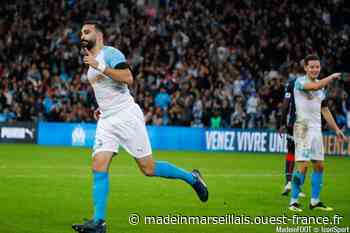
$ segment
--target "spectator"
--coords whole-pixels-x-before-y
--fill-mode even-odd
[[[219,109],[214,109],[213,114],[213,115],[210,120],[210,128],[214,129],[218,129],[221,128],[222,124],[222,120],[221,118]]]
[[[237,103],[235,106],[235,111],[232,113],[231,118],[230,126],[233,128],[245,128],[246,115],[243,110],[242,104],[241,103]]]
[[[222,104],[222,108],[220,110],[222,118],[222,127],[227,128],[229,127],[230,123],[230,119],[232,111],[232,109],[229,104],[229,101],[226,99],[224,99]]]
[[[3,18],[0,22],[0,71],[0,111],[12,113],[11,117],[1,119],[17,121],[30,120],[53,120],[70,122],[93,121],[93,112],[96,107],[92,89],[86,82],[86,67],[82,66],[82,57],[80,53],[78,31],[83,20],[92,16],[102,21],[106,28],[106,42],[122,50],[126,55],[137,80],[131,88],[136,100],[145,111],[145,116],[147,124],[186,125],[196,125],[211,126],[211,120],[216,117],[213,110],[218,108],[221,119],[220,127],[245,127],[272,128],[276,127],[275,120],[280,114],[278,107],[283,99],[284,83],[290,78],[294,78],[301,74],[299,61],[308,53],[317,53],[322,59],[323,70],[321,76],[338,71],[350,71],[347,63],[350,58],[349,26],[344,23],[349,21],[349,8],[345,1],[333,1],[323,2],[311,0],[306,5],[302,2],[289,0],[281,1],[275,0],[255,3],[253,8],[251,1],[215,1],[215,7],[210,0],[196,1],[177,1],[160,4],[161,8],[146,7],[146,2],[137,0],[127,1],[111,8],[102,1],[94,1],[82,0],[78,1],[50,0],[40,3],[31,0],[20,3],[7,1],[0,9]],[[339,87],[335,86],[329,90],[331,100],[334,106],[331,111],[340,122],[345,120],[341,117],[349,113],[343,110]],[[252,93],[256,93],[258,105],[256,104]],[[238,119],[242,115],[244,122]]]
[[[255,128],[258,126],[256,125],[257,119],[257,114],[258,100],[256,96],[256,94],[255,92],[251,94],[251,95],[248,99],[246,108],[247,110],[247,128]]]
[[[156,95],[155,99],[155,103],[156,107],[160,107],[162,109],[168,108],[171,102],[171,99],[164,86],[161,86],[160,89],[159,93]]]

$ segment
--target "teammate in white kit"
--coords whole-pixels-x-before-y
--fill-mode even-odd
[[[101,25],[95,21],[88,21],[83,24],[81,31],[81,45],[85,52],[84,63],[90,66],[87,73],[88,79],[94,90],[99,109],[98,119],[95,142],[93,150],[93,160],[92,164],[93,176],[93,183],[94,215],[92,219],[87,221],[82,224],[73,224],[73,229],[79,232],[92,233],[102,233],[106,232],[106,225],[105,221],[106,213],[106,207],[109,185],[108,169],[114,154],[118,153],[118,147],[121,146],[130,154],[134,157],[141,171],[147,176],[157,176],[172,179],[180,179],[191,185],[195,190],[201,201],[206,202],[208,199],[208,190],[198,170],[188,172],[169,163],[164,161],[154,161],[152,157],[152,152],[149,139],[145,125],[143,112],[135,102],[129,91],[128,86],[133,83],[133,77],[125,58],[122,52],[115,48],[103,45],[103,31]]]
[[[312,191],[310,209],[317,209],[325,211],[330,211],[334,210],[321,202],[319,197],[323,181],[323,166],[324,156],[322,136],[321,125],[321,113],[331,129],[335,131],[339,140],[345,140],[346,138],[342,131],[338,127],[326,104],[325,97],[324,87],[331,83],[333,80],[340,79],[341,75],[340,73],[333,74],[321,80],[316,79],[320,73],[321,67],[319,58],[315,55],[310,55],[305,58],[304,68],[307,74],[296,79],[294,90],[294,95],[296,107],[296,121],[294,125],[295,153],[295,158],[297,165],[297,170],[293,173],[292,184],[292,195],[289,208],[292,211],[302,212],[302,209],[298,202],[298,197],[300,189],[304,182],[308,162],[311,161],[313,165],[313,172],[311,181],[312,185]]]

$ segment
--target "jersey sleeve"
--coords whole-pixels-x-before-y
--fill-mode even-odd
[[[107,47],[105,50],[105,54],[104,58],[105,62],[109,67],[114,68],[119,64],[124,63],[126,63],[126,60],[124,54],[119,50],[112,47]]]

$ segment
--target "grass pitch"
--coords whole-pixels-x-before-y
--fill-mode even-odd
[[[253,233],[282,232],[276,227],[294,227],[307,226],[318,227],[322,225],[308,224],[219,224],[144,224],[144,216],[223,216],[231,214],[253,218],[257,216],[294,216],[287,209],[289,199],[280,195],[284,181],[284,156],[275,154],[220,153],[176,152],[154,151],[157,160],[166,160],[188,170],[199,168],[208,184],[210,197],[208,203],[201,203],[190,186],[181,181],[144,177],[139,171],[132,157],[122,151],[114,160],[111,167],[110,188],[107,223],[109,233],[126,233],[178,233],[224,233],[228,232]],[[92,210],[91,188],[92,178],[90,170],[90,150],[82,148],[46,147],[35,145],[13,145],[1,144],[0,151],[0,233],[72,233],[71,225],[91,216]],[[332,220],[335,213],[343,217],[337,227],[350,227],[350,161],[349,157],[326,157],[326,168],[322,198],[327,204],[335,208],[335,212],[330,213],[316,212],[306,209],[310,196],[310,172],[303,189],[308,196],[300,201],[305,209],[299,216],[329,216]],[[140,216],[140,223],[136,225],[129,224],[129,216],[136,213]]]

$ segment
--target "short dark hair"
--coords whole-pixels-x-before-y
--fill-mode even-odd
[[[97,29],[96,30],[102,33],[104,33],[104,27],[103,27],[101,22],[97,20],[92,19],[88,19],[84,21],[83,24],[84,25],[95,25],[93,26]]]
[[[315,54],[309,54],[311,55],[307,55],[304,59],[304,66],[307,66],[310,60],[311,61],[320,61],[320,58]]]

